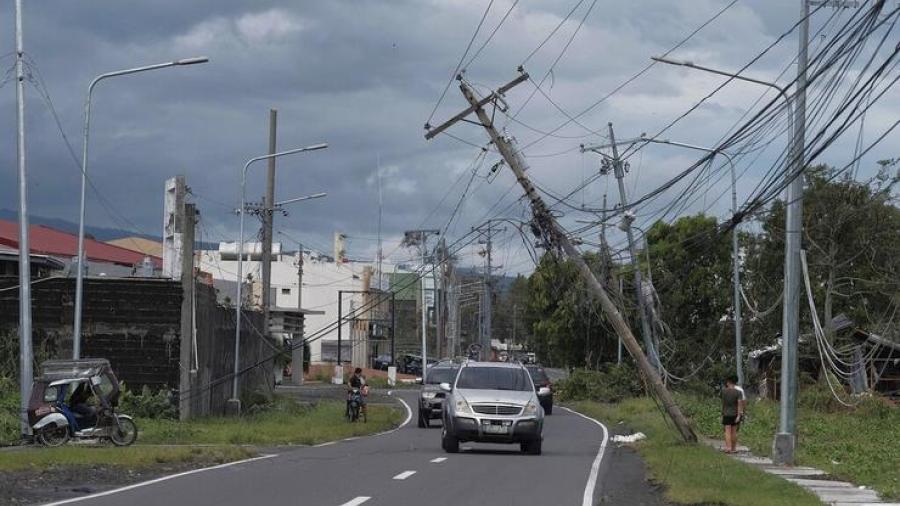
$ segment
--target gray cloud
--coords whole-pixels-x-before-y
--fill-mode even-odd
[[[87,84],[94,75],[110,70],[201,54],[211,56],[211,64],[109,80],[97,88],[92,133],[91,178],[114,207],[141,231],[156,233],[161,229],[163,180],[176,173],[185,173],[204,215],[204,231],[214,240],[231,238],[237,222],[229,212],[238,200],[238,172],[244,161],[267,150],[267,109],[279,109],[279,147],[286,148],[322,141],[330,142],[329,150],[279,160],[279,198],[326,190],[329,198],[295,206],[288,218],[277,218],[279,228],[326,249],[336,229],[362,238],[375,235],[377,193],[373,175],[379,158],[383,169],[385,236],[397,240],[407,228],[443,225],[456,204],[477,149],[444,136],[428,144],[421,129],[487,3],[458,0],[337,1],[317,2],[232,0],[124,2],[94,0],[79,2],[34,2],[25,4],[26,50],[36,62],[75,149],[80,151],[82,102]],[[601,0],[546,84],[550,96],[568,111],[579,111],[645,65],[650,55],[661,53],[726,4],[725,0],[612,2]],[[678,69],[659,67],[581,119],[593,129],[603,131],[610,120],[626,138],[659,128],[712,89],[718,81]],[[76,219],[78,172],[34,87],[28,87],[28,136],[31,210],[35,214]],[[677,53],[735,69],[795,22],[793,4],[740,2]],[[522,1],[466,75],[484,91],[514,77],[516,67],[572,7],[573,1]],[[573,124],[527,150],[534,178],[545,188],[564,194],[595,169],[596,160],[573,149],[580,143],[599,139]],[[677,127],[670,137],[701,144],[714,142],[749,106],[760,90],[736,86],[720,94]],[[492,183],[477,177],[453,232],[462,234],[505,195],[502,208],[519,196],[510,174],[502,173]],[[15,209],[14,90],[8,83],[0,97],[5,136],[0,136],[0,203]],[[640,195],[692,161],[663,147],[642,154],[640,178],[629,183],[631,192]],[[539,80],[584,13],[587,3],[526,67]],[[565,118],[538,94],[518,117],[530,127],[545,131]],[[789,62],[797,44],[791,38],[751,70],[772,78]],[[438,124],[465,105],[454,84],[431,122]],[[98,225],[121,225],[91,197],[88,222]],[[484,146],[484,132],[465,124],[452,128],[452,134]],[[248,194],[253,200],[263,193],[263,164],[251,170]],[[480,37],[492,29],[511,2],[497,0]],[[539,134],[513,122],[507,130],[525,145]],[[508,95],[514,111],[534,89],[525,83]],[[352,254],[373,255],[375,244],[365,239],[350,240]],[[603,182],[586,190],[584,199],[597,201],[603,192]],[[0,16],[11,30],[9,3],[0,6]],[[0,54],[11,50],[12,37],[5,37]],[[566,155],[544,158],[540,155],[567,151]],[[721,214],[727,207],[725,201],[712,211]],[[486,167],[500,158],[490,153]]]

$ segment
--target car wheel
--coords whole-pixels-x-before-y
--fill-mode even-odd
[[[454,436],[449,433],[446,429],[442,429],[442,448],[448,453],[459,453],[459,440]]]
[[[542,439],[538,439],[533,441],[524,442],[520,444],[521,451],[530,455],[540,455],[542,451]]]
[[[419,408],[418,413],[417,422],[418,428],[426,428],[428,425],[427,421],[423,416],[423,412]]]

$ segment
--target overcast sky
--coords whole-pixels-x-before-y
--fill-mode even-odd
[[[479,150],[465,142],[486,145],[485,132],[472,124],[459,124],[449,131],[466,143],[446,136],[425,142],[422,129],[490,0],[322,1],[155,0],[142,2],[45,0],[25,3],[25,47],[80,158],[83,98],[90,78],[102,72],[199,55],[210,56],[210,64],[169,69],[105,81],[95,90],[90,177],[115,211],[109,213],[90,192],[87,223],[161,234],[164,179],[184,173],[201,210],[203,240],[234,240],[238,219],[228,211],[238,205],[240,168],[247,159],[267,152],[268,108],[279,111],[278,146],[281,150],[326,141],[330,149],[279,160],[277,199],[327,190],[328,198],[291,206],[289,218],[277,217],[275,228],[316,248],[329,250],[334,231],[347,233],[350,256],[364,258],[374,256],[378,200],[376,168],[380,160],[383,184],[385,253],[400,261],[412,253],[397,246],[404,229],[443,227],[459,201]],[[731,2],[722,0],[599,0],[542,87],[564,111],[580,112],[664,52]],[[619,138],[655,132],[723,82],[718,77],[659,65],[579,119],[589,130],[606,134],[606,122],[614,122]],[[672,55],[736,71],[799,19],[798,1],[739,1]],[[77,220],[79,173],[37,88],[29,82],[27,90],[27,124],[29,204],[32,214]],[[516,77],[516,69],[576,4],[577,0],[521,0],[491,41],[465,72],[481,94]],[[597,158],[579,153],[578,144],[604,140],[574,123],[526,149],[532,176],[544,188],[564,195],[597,170]],[[764,89],[735,82],[667,132],[668,139],[712,145],[751,107]],[[522,217],[523,206],[513,204],[520,193],[506,167],[495,177],[485,177],[499,155],[488,153],[447,235],[451,241],[488,216]],[[652,189],[699,158],[700,154],[654,146],[633,157],[626,183],[630,199]],[[6,81],[1,96],[0,208],[16,209],[15,134],[15,86]],[[537,93],[507,130],[524,147],[566,119],[546,98]],[[525,67],[539,81],[580,24],[592,2],[587,0]],[[770,80],[790,66],[798,46],[794,33],[746,72]],[[872,139],[898,118],[900,99],[894,89],[867,119],[863,137]],[[530,270],[519,239],[511,232],[498,239],[499,260],[510,273]],[[691,211],[709,208],[710,213],[724,218],[729,208],[726,179],[711,183]],[[619,201],[612,182],[604,178],[573,196],[572,203],[597,206],[608,184],[610,205]],[[745,198],[776,156],[774,151],[743,172],[738,195]],[[439,124],[466,105],[454,83],[430,122]],[[511,0],[495,0],[472,49],[474,53],[510,6]],[[2,2],[2,54],[13,51],[12,2]],[[830,150],[823,159],[841,166],[852,158],[855,134]],[[863,160],[864,176],[877,159],[895,156],[896,133]],[[247,194],[257,200],[264,190],[264,163],[251,169]],[[506,97],[515,112],[536,88],[525,82]],[[462,251],[464,263],[479,263],[473,248]],[[814,32],[832,12],[821,12],[813,22]],[[14,61],[8,54],[1,62],[5,71]],[[796,71],[791,67],[780,82],[787,83]]]

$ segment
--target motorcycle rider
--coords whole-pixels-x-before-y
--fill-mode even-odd
[[[87,383],[80,383],[73,392],[69,400],[69,408],[79,421],[79,425],[84,426],[91,426],[96,422],[97,409],[89,403],[92,393]]]
[[[348,399],[347,404],[349,409],[350,396],[352,395],[354,389],[358,389],[360,392],[360,404],[362,413],[367,420],[367,404],[366,399],[368,392],[368,388],[365,377],[362,373],[362,369],[358,367],[354,370],[354,374],[348,379]]]

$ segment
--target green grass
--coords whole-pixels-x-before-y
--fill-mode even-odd
[[[624,400],[617,404],[604,404],[588,401],[574,403],[573,408],[611,424],[622,421],[633,430],[644,432],[648,438],[637,444],[636,448],[643,458],[653,479],[665,485],[667,499],[678,504],[714,504],[744,506],[754,506],[763,504],[771,506],[800,506],[821,504],[813,494],[787,481],[735,460],[705,445],[682,443],[675,430],[668,426],[653,401],[646,398]]]
[[[34,447],[0,452],[0,471],[42,470],[55,467],[74,466],[119,466],[131,469],[146,467],[162,464],[197,464],[210,465],[248,458],[257,455],[256,449],[238,446],[220,447],[150,447],[137,445],[124,448],[107,447],[68,446],[57,448],[46,448]]]
[[[240,418],[210,418],[181,422],[170,420],[149,420],[139,421],[140,432],[139,441],[148,444],[236,444],[266,446],[290,444],[315,444],[355,436],[365,435],[389,429],[399,424],[406,415],[402,409],[385,406],[369,406],[367,423],[350,423],[343,417],[345,402],[322,402],[310,407],[299,406],[288,400],[280,400],[273,409],[261,413]]]
[[[831,408],[827,410],[821,403],[814,409],[807,396],[799,409],[797,423],[799,435],[797,458],[799,464],[812,466],[826,471],[835,477],[870,487],[889,499],[900,500],[900,409],[883,404],[880,400],[869,400],[856,409]],[[755,455],[770,456],[772,440],[778,420],[778,405],[771,400],[750,401],[747,408],[749,420],[741,426],[739,442],[748,446]],[[681,395],[678,400],[685,412],[693,420],[698,431],[708,436],[720,438],[719,400]]]

